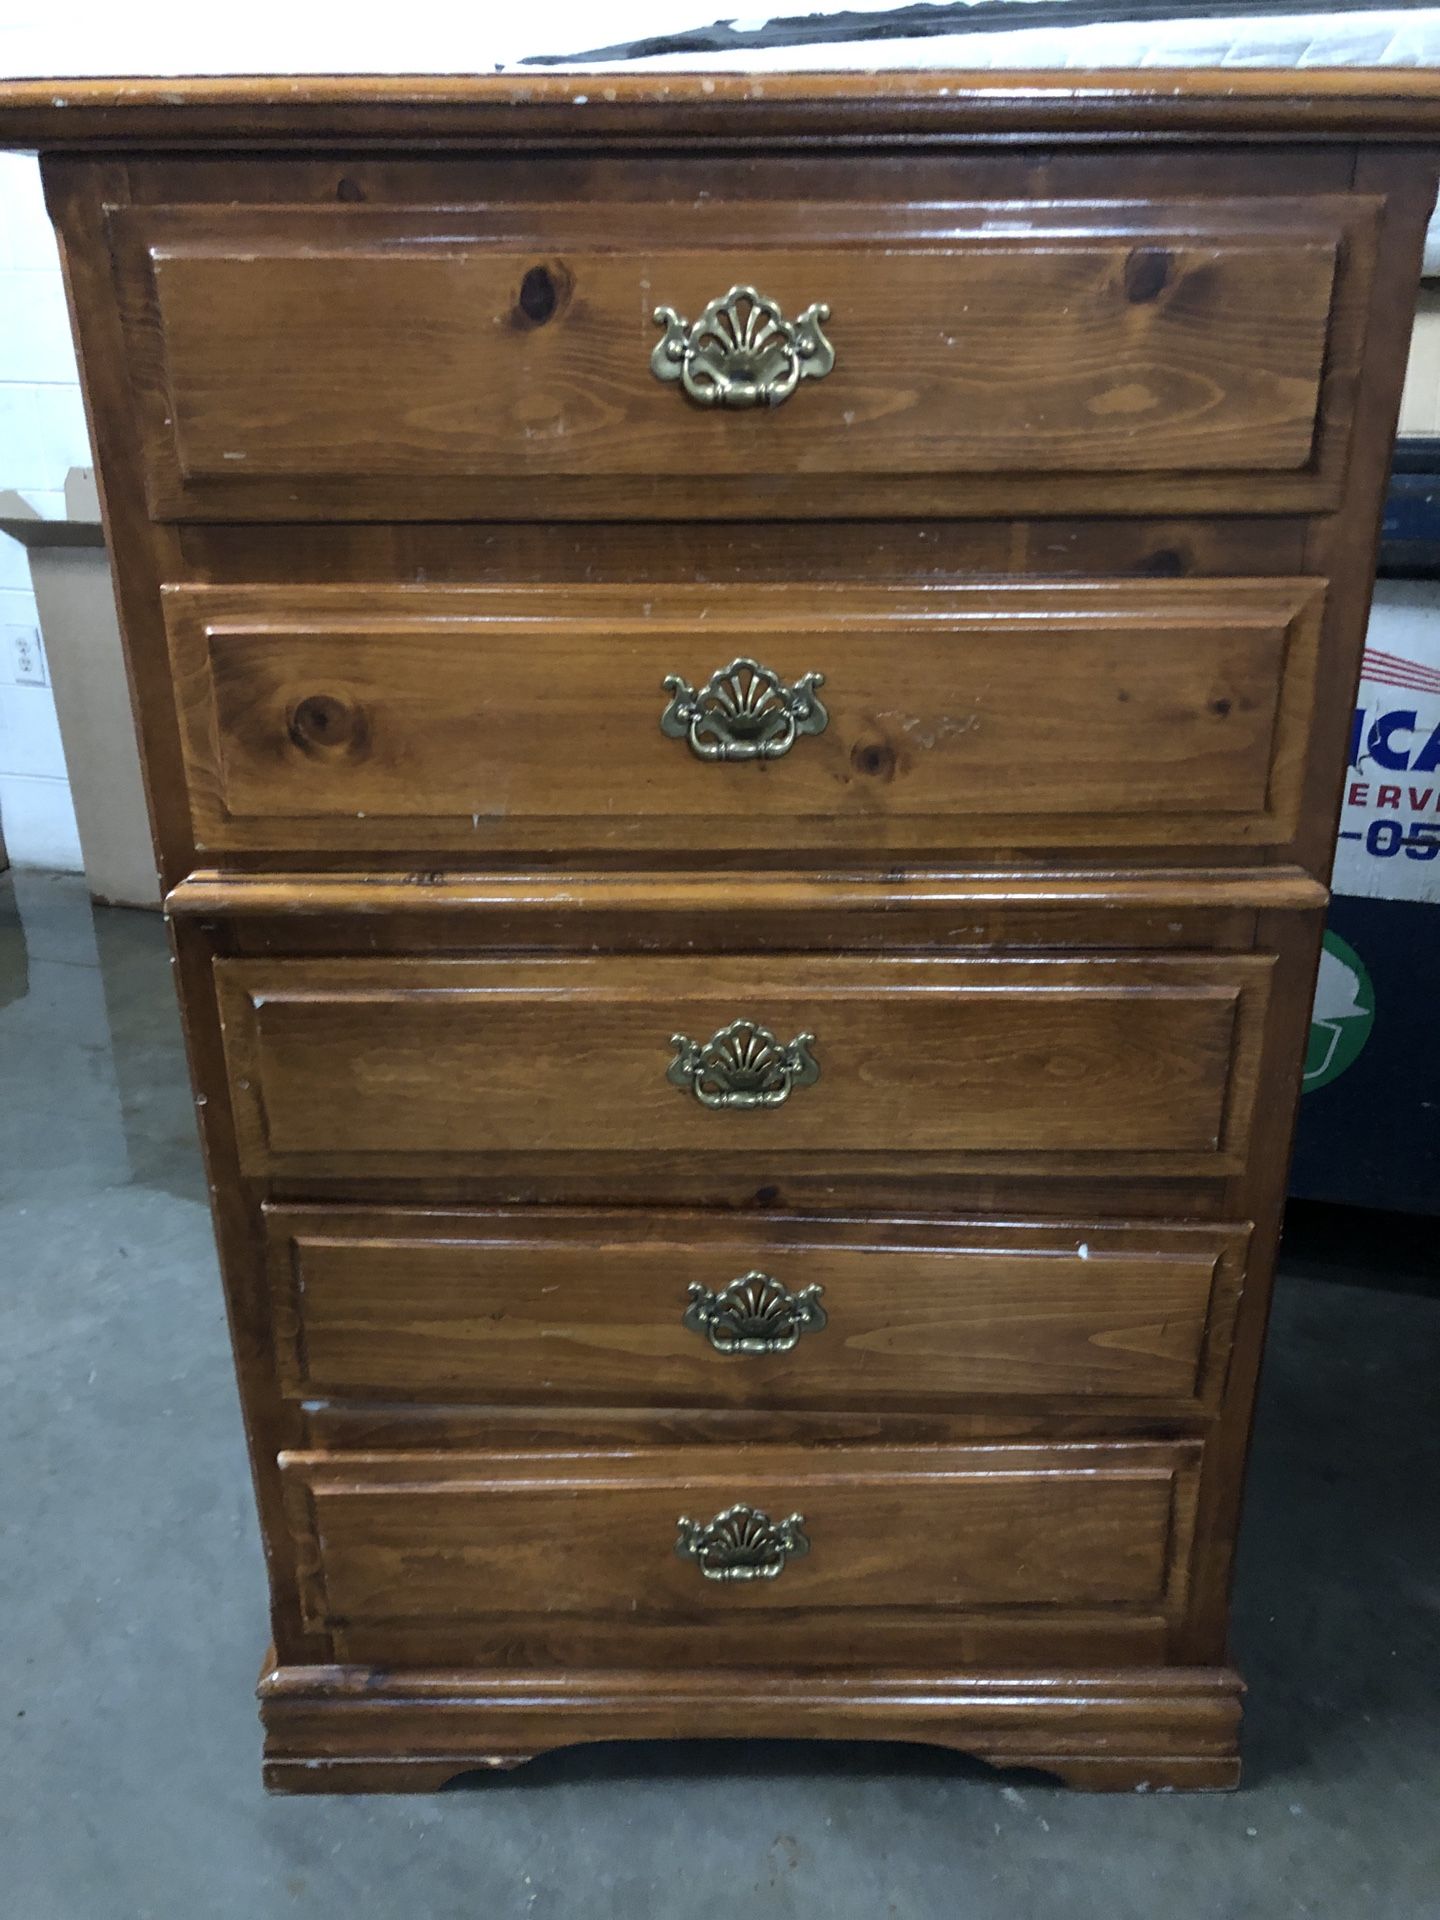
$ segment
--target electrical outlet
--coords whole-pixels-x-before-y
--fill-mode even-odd
[[[19,685],[48,686],[48,672],[40,632],[35,627],[16,627],[4,629],[15,683]]]

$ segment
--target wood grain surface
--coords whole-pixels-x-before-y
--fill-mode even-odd
[[[1180,1596],[1187,1556],[1195,1447],[1130,1444],[1095,1449],[1030,1447],[912,1450],[737,1449],[728,1457],[675,1453],[574,1456],[497,1454],[286,1456],[282,1459],[304,1567],[302,1590],[313,1627],[494,1613],[680,1617],[701,1631],[710,1618],[801,1609],[823,1616],[831,1609],[894,1607],[913,1612],[1013,1605],[1163,1608]],[[713,1582],[674,1552],[679,1516],[707,1521],[741,1502],[778,1520],[802,1510],[811,1548],[774,1579]],[[756,1662],[764,1664],[764,1631],[755,1635]]]
[[[665,475],[684,482],[811,474],[811,513],[824,515],[830,473],[1297,471],[1310,460],[1339,230],[1320,204],[1193,205],[1046,209],[1042,216],[963,206],[861,210],[851,203],[811,203],[800,241],[791,211],[759,203],[679,208],[664,204],[486,210],[480,219],[346,207],[263,214],[248,209],[131,215],[121,245],[144,255],[150,281],[131,349],[143,381],[152,348],[164,387],[144,386],[158,511],[184,513],[193,482],[392,478],[389,512],[404,515],[405,479],[445,476]],[[774,410],[697,409],[651,372],[657,305],[692,320],[735,285],[755,286],[792,318],[825,302],[836,367]]]
[[[1310,68],[1299,71],[1262,69],[959,71],[764,74],[607,73],[598,89],[565,74],[12,79],[0,87],[0,143],[50,149],[203,147],[232,153],[247,146],[325,148],[533,143],[590,147],[598,141],[646,150],[700,140],[724,149],[740,142],[867,140],[923,145],[938,139],[1082,139],[1130,148],[1141,135],[1159,141],[1296,138],[1320,143],[1423,140],[1440,133],[1440,81],[1423,69]]]
[[[647,1155],[713,1148],[754,1153],[758,1164],[803,1152],[973,1155],[1124,1154],[1159,1170],[1224,1172],[1245,1152],[1271,965],[1266,957],[891,961],[839,956],[766,960],[669,958],[458,961],[217,961],[216,970],[244,1164],[250,1172],[388,1167],[418,1171],[504,1150],[581,1155],[602,1148]],[[667,1080],[677,1032],[702,1044],[740,1018],[764,1024],[783,1044],[811,1032],[820,1078],[773,1108],[713,1111]]]
[[[266,1211],[279,1365],[286,1390],[297,1397],[590,1406],[946,1410],[1004,1402],[1191,1410],[1216,1404],[1242,1267],[1245,1235],[1237,1228],[998,1227],[986,1222],[727,1220],[699,1214],[492,1213],[279,1208]],[[796,1293],[817,1286],[827,1323],[785,1352],[723,1353],[682,1320],[694,1285],[717,1293],[758,1270]]]
[[[1024,844],[1110,848],[1281,845],[1296,832],[1323,584],[1282,580],[945,587],[867,591],[849,587],[572,588],[558,605],[552,593],[450,588],[175,588],[165,594],[198,846],[283,853],[442,848],[476,862],[498,852],[724,849],[937,850]],[[823,672],[824,732],[799,738],[781,760],[709,763],[659,729],[671,674],[699,689],[737,659],[755,658],[789,683]]]

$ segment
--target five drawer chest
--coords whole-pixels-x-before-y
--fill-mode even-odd
[[[1378,526],[1440,137],[1440,76],[1146,73],[1130,76],[918,74],[16,83],[0,86],[0,144],[39,147],[64,258],[107,519],[271,1584],[273,1637],[260,1682],[268,1784],[295,1791],[419,1789],[577,1741],[684,1736],[874,1737],[939,1743],[1093,1788],[1226,1787],[1238,1779],[1240,1695],[1225,1628],[1244,1464]]]

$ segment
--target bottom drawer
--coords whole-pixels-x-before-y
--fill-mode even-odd
[[[1198,1442],[919,1447],[661,1449],[624,1453],[282,1455],[308,1625],[322,1631],[391,1623],[400,1629],[503,1617],[564,1632],[567,1623],[623,1622],[627,1633],[678,1622],[707,1628],[742,1613],[793,1621],[797,1612],[843,1625],[977,1610],[1114,1610],[1172,1617],[1181,1606],[1193,1524]],[[770,1657],[764,1635],[753,1638],[754,1660]]]

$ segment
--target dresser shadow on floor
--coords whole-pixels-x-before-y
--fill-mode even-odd
[[[1053,1776],[1031,1768],[998,1769],[974,1757],[942,1747],[902,1742],[745,1740],[605,1741],[554,1749],[507,1773],[477,1769],[458,1776],[441,1790],[446,1793],[551,1788],[618,1781],[641,1786],[681,1780],[721,1784],[773,1780],[802,1784],[817,1779],[918,1778],[1063,1790]]]
[[[1349,1779],[1369,1768],[1395,1766],[1397,1778],[1432,1779],[1440,1767],[1440,1672],[1435,1659],[1435,1594],[1440,1591],[1440,1532],[1421,1517],[1440,1472],[1440,1429],[1434,1383],[1440,1375],[1440,1304],[1433,1278],[1434,1223],[1305,1206],[1291,1210],[1267,1350],[1237,1567],[1232,1646],[1247,1684],[1244,1786],[1280,1779]],[[1431,1243],[1423,1261],[1415,1257],[1422,1237]]]

